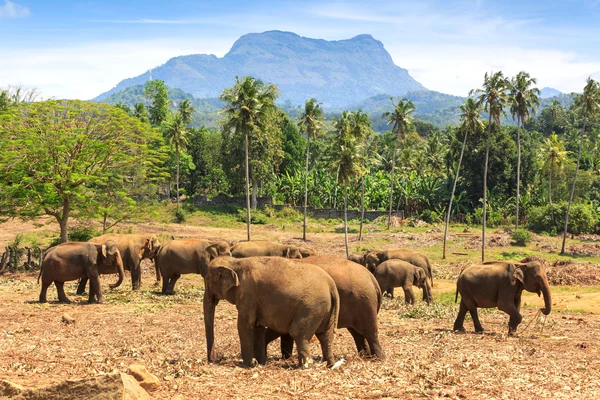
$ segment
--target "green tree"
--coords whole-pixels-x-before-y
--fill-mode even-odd
[[[389,201],[388,230],[390,229],[393,203],[393,197],[395,177],[395,165],[398,148],[399,143],[404,139],[404,134],[410,125],[411,119],[411,115],[415,110],[415,106],[413,102],[405,98],[398,98],[397,105],[394,101],[392,97],[389,98],[392,103],[393,109],[392,111],[385,111],[381,117],[386,119],[388,124],[393,126],[393,130],[397,132],[396,140],[394,145],[394,149],[391,162],[391,177]]]
[[[69,216],[86,214],[86,210],[97,210],[101,205],[95,195],[96,191],[107,187],[114,188],[140,175],[144,181],[137,181],[136,185],[143,185],[163,156],[151,148],[150,143],[161,140],[150,127],[111,105],[80,101],[44,101],[19,106],[19,112],[3,115],[0,119],[0,164],[0,207],[5,215],[24,218],[34,218],[44,214],[54,217],[60,226],[61,241],[67,241]],[[130,193],[116,191],[114,195],[124,200],[131,199]]]
[[[481,107],[473,98],[469,97],[460,108],[461,112],[461,124],[459,129],[464,132],[464,136],[459,159],[455,175],[452,191],[450,197],[446,218],[443,242],[443,259],[446,259],[446,245],[447,235],[451,213],[453,200],[457,184],[467,139],[469,132],[477,132],[483,128],[483,124],[480,119]]]
[[[299,118],[299,127],[300,131],[306,134],[307,141],[306,144],[306,154],[304,188],[304,209],[303,232],[303,240],[306,241],[307,212],[308,200],[308,181],[310,152],[310,139],[316,140],[319,134],[323,133],[324,121],[324,116],[322,108],[315,98],[305,101],[305,106],[303,111]]]
[[[548,173],[548,197],[552,222],[553,227],[555,225],[554,214],[552,199],[552,182],[553,176],[557,171],[561,170],[563,165],[567,159],[567,152],[565,149],[564,145],[558,138],[557,134],[553,134],[544,141],[541,151],[543,159],[542,169]]]
[[[540,92],[538,88],[532,86],[536,84],[536,79],[531,77],[527,72],[521,70],[511,81],[509,85],[510,91],[510,110],[512,115],[517,121],[517,171],[516,194],[516,229],[519,229],[519,215],[521,174],[521,126],[527,122],[530,118],[531,114],[535,114],[537,108],[540,104],[539,96]]]
[[[168,91],[163,80],[153,80],[146,82],[144,89],[144,96],[150,101],[150,105],[148,109],[150,122],[154,126],[160,126],[168,117],[169,109]]]
[[[356,145],[362,149],[363,153],[361,157],[362,158],[361,189],[361,202],[360,206],[361,210],[361,214],[358,241],[362,240],[363,223],[364,219],[365,205],[365,179],[364,175],[366,172],[365,161],[366,163],[366,143],[369,137],[373,134],[372,123],[368,115],[359,110],[350,114],[350,132],[356,142]]]
[[[233,131],[237,137],[243,137],[245,149],[245,174],[247,209],[247,232],[248,240],[251,240],[250,225],[251,221],[250,208],[250,192],[249,188],[250,180],[249,141],[260,139],[260,132],[266,128],[270,112],[276,107],[274,103],[279,94],[277,87],[271,84],[267,86],[261,81],[251,77],[245,77],[240,80],[237,76],[234,86],[224,90],[220,97],[226,104],[224,108],[225,119],[223,125],[224,131]]]
[[[180,160],[181,152],[186,150],[189,143],[189,133],[183,117],[181,113],[177,111],[177,113],[169,115],[167,119],[161,127],[165,140],[169,145],[172,151],[174,150],[176,157],[176,194],[177,208],[179,208],[179,194]]]
[[[190,101],[191,100],[185,99],[180,103],[178,108],[178,112],[181,116],[182,120],[185,125],[189,125],[193,120],[192,116],[195,110],[192,105]]]
[[[580,95],[576,95],[574,105],[576,110],[583,118],[583,122],[576,164],[574,179],[566,212],[562,243],[561,254],[565,253],[566,238],[570,211],[574,195],[580,163],[584,139],[585,139],[586,127],[588,120],[595,121],[600,111],[600,87],[597,81],[590,78],[588,78],[582,94]]]
[[[484,110],[488,113],[488,122],[486,142],[485,165],[484,164],[483,193],[482,226],[482,263],[485,259],[486,218],[487,210],[487,180],[489,153],[489,146],[493,120],[498,127],[500,127],[500,117],[505,114],[504,107],[508,101],[508,96],[507,91],[509,87],[509,83],[501,71],[489,75],[486,73],[484,77],[484,82],[481,89],[472,90],[469,94],[470,96],[475,95],[479,105],[483,105]]]

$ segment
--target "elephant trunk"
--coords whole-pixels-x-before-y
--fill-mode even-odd
[[[207,358],[209,362],[214,362],[216,358],[214,348],[214,318],[216,305],[217,301],[206,289],[206,284],[205,287],[205,291],[203,301],[203,306],[205,329],[205,333],[207,345]]]
[[[109,286],[112,290],[113,289],[120,286],[123,281],[124,277],[124,270],[122,258],[121,259],[120,253],[117,253],[115,261],[117,269],[118,275],[118,279],[116,283]]]
[[[544,315],[546,315],[550,314],[551,310],[551,295],[549,287],[549,285],[546,279],[544,279],[544,281],[540,288],[544,298],[545,306],[545,307],[541,310]]]

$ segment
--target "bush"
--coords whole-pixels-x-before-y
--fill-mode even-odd
[[[303,215],[303,214],[295,209],[291,207],[284,207],[279,211],[277,212],[277,216],[280,218],[290,218],[297,219],[304,216]]]
[[[516,229],[512,234],[512,239],[514,244],[518,246],[527,246],[527,245],[531,240],[531,236],[530,232],[524,229]]]
[[[90,226],[77,226],[70,229],[68,233],[68,240],[71,241],[86,242],[92,238],[100,235],[101,234]]]
[[[499,211],[489,211],[489,208],[486,217],[486,227],[496,227],[501,226],[506,224],[506,222],[503,213]],[[465,222],[469,225],[482,225],[482,220],[483,208],[476,208],[473,212],[466,215]]]
[[[183,208],[176,208],[174,212],[174,218],[176,223],[182,223],[186,221],[187,215]]]
[[[552,222],[552,216],[549,205],[537,207],[533,207],[529,210],[527,215],[528,227],[535,232],[549,232],[550,234],[563,231],[564,227],[564,220],[568,203],[562,202],[553,205],[554,225]],[[571,209],[569,220],[568,232],[573,234],[592,233],[596,231],[598,217],[597,213],[591,205],[582,203],[573,203]]]
[[[425,210],[421,213],[420,218],[426,222],[431,224],[438,223],[442,221],[442,214],[439,213],[433,210]]]
[[[254,224],[258,225],[262,225],[267,223],[267,217],[263,212],[258,210],[253,210],[255,211],[251,211],[251,223]],[[238,209],[238,221],[241,222],[246,223],[247,221],[246,209]]]

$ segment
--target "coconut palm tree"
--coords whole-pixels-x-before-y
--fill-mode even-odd
[[[542,152],[543,162],[542,169],[548,172],[548,192],[550,209],[552,222],[553,227],[555,223],[553,211],[552,194],[552,180],[554,172],[560,170],[567,158],[567,152],[563,143],[559,140],[557,135],[554,132],[549,138],[545,139],[541,150]]]
[[[351,113],[351,133],[363,150],[362,159],[362,167],[363,173],[361,176],[361,216],[358,241],[362,240],[362,234],[364,217],[365,205],[364,199],[365,197],[365,191],[364,172],[366,172],[365,164],[366,160],[366,143],[369,137],[373,134],[372,123],[368,115],[360,110],[358,111]]]
[[[310,148],[310,142],[311,138],[316,140],[319,134],[323,132],[324,122],[324,114],[320,105],[315,98],[306,101],[304,110],[300,116],[299,125],[300,132],[305,132],[307,137],[306,154],[304,192],[304,211],[303,234],[303,240],[306,241],[307,212],[308,194],[308,178],[309,170]]]
[[[195,110],[188,99],[184,99],[179,105],[178,111],[181,115],[183,121],[186,125],[193,121],[193,119],[192,115]]]
[[[348,258],[349,254],[347,224],[347,210],[348,186],[354,179],[362,174],[363,170],[363,153],[362,146],[358,139],[352,134],[352,123],[350,114],[344,110],[335,124],[335,136],[333,146],[334,159],[331,165],[331,169],[337,172],[339,180],[343,185],[344,195],[344,227],[346,255]]]
[[[398,98],[397,105],[394,101],[392,97],[390,97],[390,101],[392,102],[393,110],[384,112],[381,117],[386,119],[388,125],[391,124],[397,133],[397,137],[395,141],[392,159],[391,172],[390,197],[389,202],[388,229],[390,229],[392,208],[393,204],[393,196],[395,176],[395,163],[398,146],[404,137],[404,134],[410,125],[411,119],[411,114],[415,111],[415,107],[414,103],[406,98]]]
[[[540,103],[539,97],[540,91],[537,87],[531,87],[537,83],[536,79],[531,77],[529,73],[521,71],[510,81],[510,110],[512,115],[517,121],[517,144],[518,148],[517,167],[516,207],[516,229],[519,229],[520,181],[521,157],[521,144],[520,137],[521,125],[526,123],[530,116],[536,112],[536,107],[539,107]]]
[[[275,101],[279,94],[278,88],[272,84],[266,85],[260,80],[250,77],[244,77],[241,79],[236,76],[234,87],[224,89],[219,98],[226,103],[222,112],[226,115],[223,124],[223,129],[228,130],[234,130],[236,135],[244,138],[245,148],[245,177],[247,212],[247,234],[248,240],[251,240],[250,224],[251,224],[250,206],[250,193],[249,184],[250,180],[249,167],[249,141],[259,132],[264,128],[267,122],[269,113],[275,106]]]
[[[488,168],[490,139],[493,120],[500,127],[500,117],[505,114],[504,107],[508,101],[508,96],[507,91],[509,87],[509,83],[501,71],[484,75],[484,82],[481,88],[473,90],[469,93],[470,97],[474,95],[479,105],[483,105],[484,110],[488,115],[488,122],[486,142],[486,149],[484,169],[483,188],[482,232],[482,263],[485,259],[485,244],[487,200],[487,178]]]
[[[176,156],[176,187],[177,189],[176,194],[177,208],[179,208],[179,184],[180,162],[180,153],[186,149],[189,143],[189,132],[183,120],[183,116],[178,112],[177,113],[169,115],[167,119],[162,126],[163,135],[165,139],[170,146],[172,150],[174,149]]]
[[[461,114],[461,124],[459,129],[464,132],[464,137],[458,164],[454,180],[453,187],[450,198],[446,217],[443,244],[443,259],[446,259],[446,245],[447,235],[451,213],[453,201],[461,166],[467,139],[469,132],[476,132],[483,128],[483,124],[480,119],[481,105],[472,98],[470,97],[460,106]]]
[[[567,234],[569,215],[574,195],[583,144],[585,137],[586,125],[589,120],[594,121],[598,116],[600,112],[600,86],[597,81],[594,80],[589,77],[581,95],[576,95],[575,100],[575,108],[583,117],[583,122],[577,159],[574,180],[572,186],[565,219],[562,246],[560,255],[565,253],[566,236]]]

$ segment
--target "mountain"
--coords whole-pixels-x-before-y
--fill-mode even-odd
[[[307,98],[315,97],[327,107],[340,107],[379,94],[403,95],[408,92],[426,90],[423,86],[409,75],[407,70],[397,67],[381,42],[368,35],[361,35],[345,40],[334,41],[306,38],[290,32],[268,31],[269,32],[247,34],[238,39],[227,54],[221,58],[211,55],[199,54],[176,57],[169,60],[164,64],[136,77],[123,80],[114,88],[94,99],[101,101],[128,87],[144,83],[151,78],[164,80],[167,85],[178,88],[198,98],[217,98],[225,88],[232,86],[235,76],[251,75],[277,85],[281,92],[280,101],[290,100],[294,104],[303,104]]]
[[[548,87],[545,87],[541,89],[540,98],[544,99],[559,96],[563,94],[562,92],[561,92],[556,89]]]

